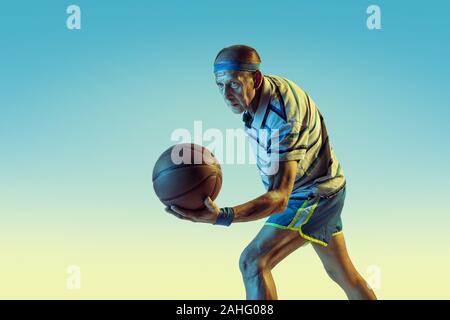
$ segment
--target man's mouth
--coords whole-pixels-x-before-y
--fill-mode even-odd
[[[234,101],[232,101],[228,100],[228,104],[232,107],[236,109],[236,108],[240,108],[240,104],[238,102]]]

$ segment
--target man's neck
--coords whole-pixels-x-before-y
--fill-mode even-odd
[[[255,96],[250,105],[250,111],[249,111],[252,116],[255,114],[259,105],[259,102],[261,97],[262,89],[262,84],[256,91]]]

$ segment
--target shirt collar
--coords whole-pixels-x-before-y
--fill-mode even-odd
[[[268,79],[264,76],[262,85],[261,94],[258,106],[254,115],[252,116],[249,112],[244,112],[243,116],[243,120],[247,128],[253,127],[256,129],[260,129],[267,108],[270,102],[272,89],[271,84]]]

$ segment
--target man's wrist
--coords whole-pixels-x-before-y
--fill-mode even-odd
[[[219,214],[214,224],[217,225],[230,226],[233,221],[235,216],[234,209],[230,207],[220,208]]]

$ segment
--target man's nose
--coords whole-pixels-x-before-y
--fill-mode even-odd
[[[232,96],[231,92],[231,88],[227,86],[225,86],[224,91],[223,93],[225,98],[230,99]]]

